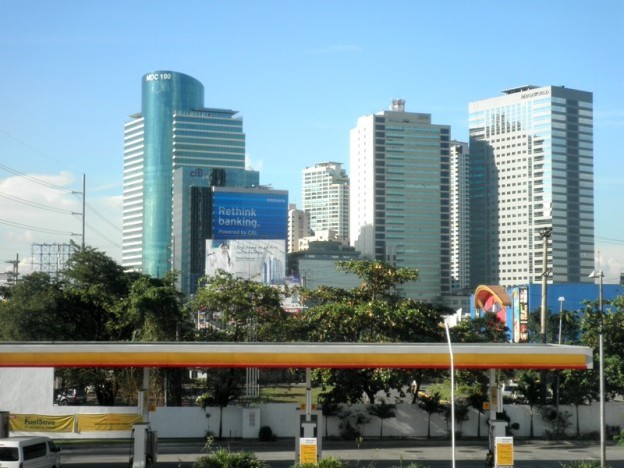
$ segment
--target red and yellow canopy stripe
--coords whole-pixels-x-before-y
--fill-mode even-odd
[[[36,343],[6,343],[0,343],[0,367],[199,367],[322,368],[418,368],[441,369],[450,367],[449,346],[443,343],[388,344],[336,343],[115,343],[108,342]],[[562,345],[525,344],[462,344],[453,344],[454,366],[458,369],[592,369],[592,350],[587,347]]]

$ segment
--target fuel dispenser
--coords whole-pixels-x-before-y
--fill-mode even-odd
[[[157,433],[150,429],[149,423],[144,422],[134,424],[131,437],[132,442],[129,468],[149,468],[154,466],[157,461],[157,446],[158,442]]]
[[[311,384],[311,372],[309,368],[306,368],[306,395],[305,414],[299,414],[299,422],[298,420],[299,433],[296,438],[295,455],[295,460],[300,463],[308,463],[317,464],[322,454],[322,413],[318,411],[312,411]]]
[[[142,415],[143,422],[137,423],[133,425],[131,436],[132,442],[129,468],[149,468],[155,466],[157,459],[158,440],[156,431],[151,430],[149,422],[149,384],[150,372],[149,368],[143,368],[143,384],[142,388],[138,393],[138,414]]]
[[[489,451],[486,457],[486,466],[495,466],[497,449],[498,445],[496,441],[506,437],[506,430],[508,423],[506,420],[497,418],[503,411],[503,402],[502,393],[500,390],[500,385],[497,383],[495,370],[491,369],[490,372],[490,387],[489,385],[490,395],[489,440]]]

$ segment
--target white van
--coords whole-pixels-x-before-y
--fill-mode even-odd
[[[56,446],[52,440],[47,437],[12,437],[0,439],[0,468],[60,468],[60,448]]]

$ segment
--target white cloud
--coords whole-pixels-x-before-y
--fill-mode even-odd
[[[81,190],[81,182],[70,173],[62,172],[58,174],[29,174],[22,176],[13,176],[0,180],[0,258],[3,262],[20,257],[19,274],[29,274],[32,270],[32,260],[33,244],[62,244],[74,241],[80,244],[82,231],[82,195],[76,192]],[[121,261],[121,196],[116,196],[91,198],[87,187],[85,236],[87,245],[94,247],[110,256],[117,261]],[[5,265],[0,271],[10,268],[10,265]]]
[[[600,250],[597,252],[595,264],[597,270],[602,270],[604,274],[604,284],[618,284],[620,279],[620,274],[624,272],[624,245],[609,245],[607,246],[601,246]]]
[[[261,172],[264,166],[264,160],[260,159],[261,160],[253,160],[250,154],[246,152],[245,157],[245,168],[248,170],[253,170]]]

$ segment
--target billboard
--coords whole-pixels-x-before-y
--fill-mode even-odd
[[[240,189],[236,190],[231,189],[215,188],[213,193],[212,234],[212,239],[219,240],[248,239],[268,240],[275,239],[283,240],[287,239],[288,198],[288,193],[284,191],[254,190],[245,191]]]
[[[286,264],[286,257],[285,240],[264,239],[260,240],[252,239],[248,240],[236,239],[229,240],[209,239],[206,243],[206,255],[205,272],[206,276],[213,276],[218,270],[222,270],[240,278],[256,281],[266,284],[282,284],[284,280]]]

